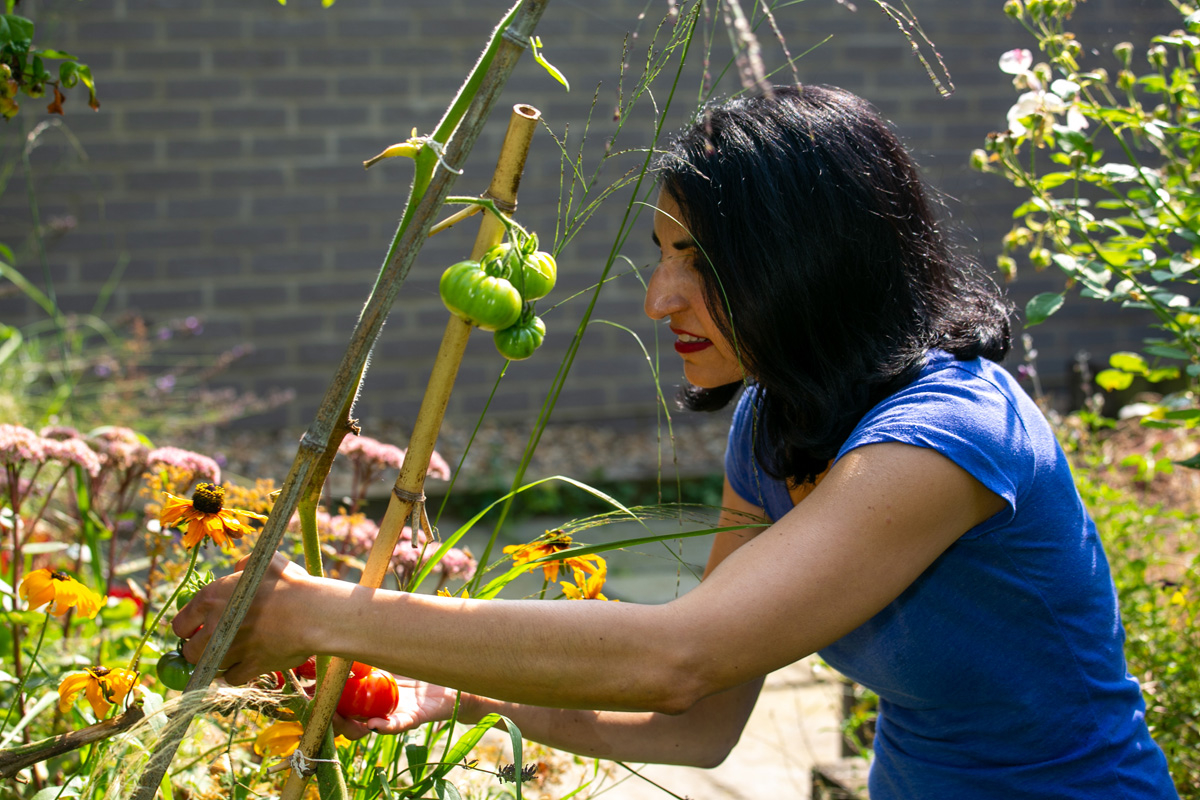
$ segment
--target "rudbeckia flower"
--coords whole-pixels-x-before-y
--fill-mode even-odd
[[[60,712],[66,712],[74,703],[79,693],[83,692],[97,718],[104,718],[112,706],[121,704],[131,689],[137,683],[138,673],[122,668],[109,669],[101,666],[87,667],[82,673],[73,673],[64,678],[58,687]]]
[[[571,600],[609,600],[601,591],[606,579],[606,570],[603,569],[589,576],[579,569],[573,569],[575,585],[561,581],[564,595]]]
[[[572,543],[571,537],[560,530],[554,530],[528,544],[507,546],[502,550],[506,554],[512,554],[514,566],[519,566],[569,549]],[[573,569],[580,569],[587,573],[595,573],[606,569],[603,557],[592,554],[575,557],[569,557],[559,561],[551,561],[541,564],[546,580],[552,582],[556,580],[560,565],[564,564]]]
[[[18,588],[19,598],[28,601],[31,610],[50,603],[49,613],[56,616],[65,615],[69,609],[76,608],[81,615],[89,619],[94,618],[105,601],[102,597],[66,573],[43,568],[28,573],[21,582]]]
[[[225,492],[224,488],[210,483],[201,483],[197,487],[190,501],[165,492],[167,499],[159,515],[160,522],[164,528],[181,526],[186,522],[187,528],[183,540],[184,547],[192,548],[208,536],[221,547],[225,548],[231,539],[239,539],[245,534],[255,531],[237,517],[265,520],[266,516],[239,509],[224,509],[223,504]]]

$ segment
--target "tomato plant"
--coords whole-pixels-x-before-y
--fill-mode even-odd
[[[480,262],[485,270],[492,274],[505,276],[520,292],[525,301],[537,300],[547,295],[555,286],[557,274],[556,262],[550,253],[534,249],[526,253],[507,242],[491,248]],[[534,247],[536,248],[536,237],[531,237]]]

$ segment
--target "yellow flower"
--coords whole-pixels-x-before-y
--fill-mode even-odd
[[[451,592],[449,588],[441,588],[436,591],[437,596],[446,597],[455,597],[455,594]],[[469,592],[464,588],[462,591],[461,595],[456,595],[462,599],[469,599]]]
[[[253,747],[256,754],[263,756],[288,757],[297,749],[304,731],[301,723],[294,721],[275,721],[257,735]],[[341,747],[351,742],[344,737],[339,735],[334,738],[334,744]]]
[[[260,731],[255,740],[254,745],[254,752],[261,756],[267,756],[286,757],[291,755],[298,747],[303,731],[301,723],[293,721],[277,721]]]
[[[560,582],[564,595],[571,600],[597,600],[608,601],[607,597],[601,593],[606,579],[606,569],[601,569],[589,577],[584,571],[577,568],[573,570],[575,585],[565,582]]]
[[[166,528],[181,526],[186,521],[187,529],[182,541],[185,547],[191,548],[208,536],[222,548],[226,548],[232,539],[240,539],[244,534],[254,532],[253,528],[241,521],[237,517],[265,520],[266,516],[243,510],[223,508],[225,488],[209,483],[201,483],[197,487],[190,501],[165,492],[166,501],[160,514],[160,522]]]
[[[28,601],[31,609],[35,609],[52,602],[48,612],[53,615],[58,616],[65,615],[70,608],[75,607],[81,615],[87,618],[94,618],[104,603],[104,598],[76,580],[66,573],[42,568],[28,573],[18,587],[19,597]]]
[[[507,546],[503,550],[504,554],[512,553],[514,566],[520,566],[529,562],[567,550],[572,544],[571,536],[560,530],[554,530],[528,544]],[[594,554],[590,554],[556,561],[546,562],[541,565],[547,581],[556,581],[560,564],[564,564],[573,569],[580,569],[587,573],[594,573],[606,570],[603,558]]]
[[[109,669],[101,666],[87,667],[83,673],[73,673],[64,678],[58,687],[60,712],[66,712],[74,703],[81,690],[98,718],[104,718],[112,706],[121,704],[131,689],[137,682],[138,674],[130,670],[121,668]]]

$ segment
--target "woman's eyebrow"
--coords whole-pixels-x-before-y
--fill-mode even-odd
[[[673,249],[683,251],[694,249],[696,245],[694,238],[688,237],[687,239],[681,240],[672,244]],[[655,246],[661,248],[661,242],[656,232],[651,231],[651,237]]]

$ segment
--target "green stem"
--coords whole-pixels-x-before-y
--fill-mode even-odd
[[[156,631],[159,623],[165,614],[171,607],[175,599],[194,571],[201,543],[197,543],[192,549],[187,569],[183,577],[179,582],[170,596],[159,611],[154,620],[145,630],[141,639],[136,647],[128,668],[130,671],[137,672],[142,651],[151,634]]]
[[[15,702],[0,725],[0,736],[4,733],[9,722],[15,713],[19,717],[24,714],[23,692],[34,664],[36,664],[43,643],[46,630],[49,626],[50,614],[47,612],[33,653],[29,663],[29,669],[22,673],[15,695]],[[18,645],[14,644],[14,650]]]

